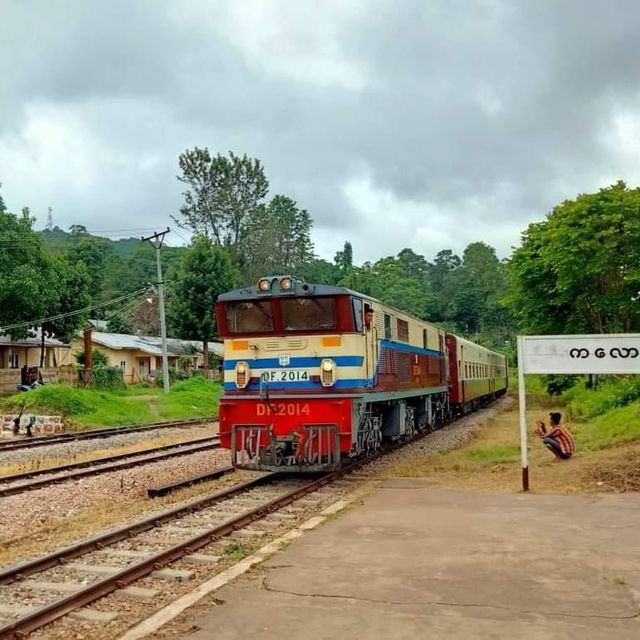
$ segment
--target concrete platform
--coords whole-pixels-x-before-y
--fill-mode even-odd
[[[392,479],[359,506],[311,532],[248,576],[216,592],[217,605],[192,621],[197,630],[184,640],[225,640],[258,637],[262,640],[359,638],[404,639],[429,638],[624,639],[640,639],[640,495],[608,495],[592,499],[581,497],[495,494],[431,490],[428,481]]]

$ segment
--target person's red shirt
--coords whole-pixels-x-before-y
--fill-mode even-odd
[[[564,426],[560,425],[556,425],[548,432],[540,435],[541,438],[552,438],[558,442],[563,453],[571,455],[575,452],[575,444],[572,436]]]

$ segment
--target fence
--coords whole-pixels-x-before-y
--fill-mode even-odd
[[[0,394],[11,394],[16,392],[18,387],[21,383],[21,373],[20,369],[0,369]]]

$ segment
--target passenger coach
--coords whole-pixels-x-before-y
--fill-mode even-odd
[[[251,469],[317,471],[337,468],[344,456],[358,456],[376,451],[384,440],[398,440],[444,423],[452,414],[472,409],[506,391],[506,365],[504,357],[442,331],[436,327],[347,288],[305,283],[290,276],[262,277],[255,286],[235,290],[220,296],[217,303],[218,330],[225,343],[224,395],[220,403],[220,433],[222,446],[231,449],[234,466]],[[459,381],[459,370],[475,372]]]

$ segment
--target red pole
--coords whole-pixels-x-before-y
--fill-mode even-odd
[[[92,355],[92,325],[87,325],[84,329],[84,355],[85,377],[85,386],[90,386],[92,381],[93,360]]]

